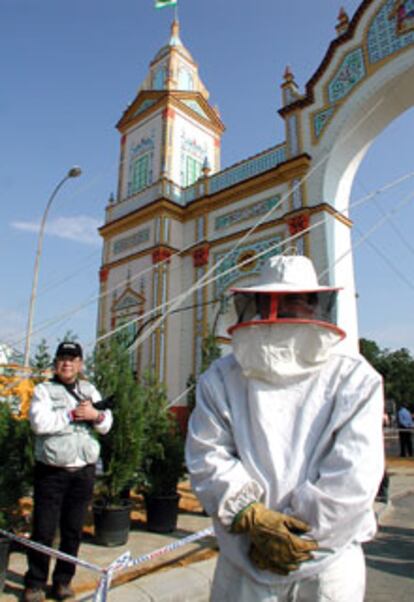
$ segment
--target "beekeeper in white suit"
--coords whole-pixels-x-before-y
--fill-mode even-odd
[[[383,472],[383,445],[382,432],[383,398],[381,378],[360,355],[346,355],[335,351],[336,345],[346,334],[334,324],[336,289],[319,285],[312,262],[304,256],[275,256],[270,259],[255,286],[233,290],[238,322],[231,329],[233,353],[215,361],[199,380],[196,406],[189,425],[186,454],[193,487],[206,510],[213,518],[220,549],[211,598],[215,602],[250,602],[258,600],[269,602],[363,602],[365,587],[365,565],[361,543],[371,539],[376,531],[373,503]]]

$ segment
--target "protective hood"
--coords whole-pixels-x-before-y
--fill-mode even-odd
[[[280,320],[277,324],[271,323],[258,323],[244,326],[234,330],[232,340],[233,352],[246,377],[265,381],[276,384],[292,379],[297,380],[319,370],[328,359],[333,347],[344,338],[345,333],[337,327],[321,323],[295,323]]]

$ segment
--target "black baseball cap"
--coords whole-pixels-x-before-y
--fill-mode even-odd
[[[59,344],[56,350],[55,357],[56,358],[64,356],[68,356],[76,358],[76,357],[83,358],[83,353],[82,348],[80,344],[76,342],[64,341]]]

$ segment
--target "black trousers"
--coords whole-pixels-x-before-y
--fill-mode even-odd
[[[76,557],[81,541],[82,531],[88,505],[92,498],[95,473],[95,465],[89,465],[72,472],[64,468],[49,466],[38,462],[35,466],[34,483],[34,507],[32,540],[45,545],[51,547],[58,527],[60,527],[60,541],[59,550]],[[28,554],[28,562],[29,568],[25,576],[25,587],[44,587],[48,579],[50,557],[42,553],[29,549]],[[69,585],[77,567],[73,564],[57,560],[53,574],[53,584]]]
[[[400,427],[399,433],[400,445],[400,457],[410,456],[414,455],[413,454],[411,429],[405,429]]]

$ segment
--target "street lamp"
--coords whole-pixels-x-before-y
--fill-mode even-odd
[[[30,345],[36,294],[38,281],[39,267],[42,249],[45,225],[48,213],[51,205],[58,191],[68,179],[80,176],[82,172],[80,167],[75,166],[70,169],[62,180],[57,184],[50,197],[46,206],[41,222],[39,231],[36,255],[35,259],[33,279],[31,294],[29,305],[29,310],[25,345],[24,362],[25,367],[29,366]]]

